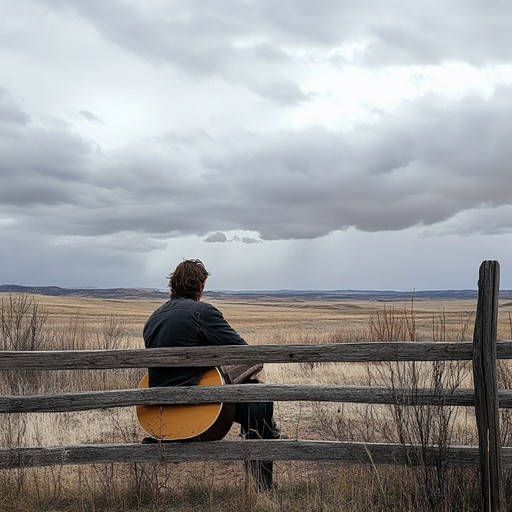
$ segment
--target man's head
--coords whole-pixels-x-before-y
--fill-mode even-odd
[[[171,297],[178,297],[189,298],[195,300],[199,300],[203,291],[205,282],[209,274],[201,260],[193,259],[191,260],[185,260],[178,265],[173,273],[168,276],[169,280],[169,287],[171,290]]]

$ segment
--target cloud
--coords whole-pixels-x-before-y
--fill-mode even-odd
[[[232,0],[220,2],[174,0],[169,2],[108,1],[48,0],[48,4],[61,16],[67,16],[71,23],[88,24],[104,42],[156,70],[172,70],[177,80],[187,79],[193,84],[203,83],[228,86],[239,94],[250,93],[273,105],[291,108],[310,103],[315,96],[310,89],[311,76],[318,76],[320,69],[350,70],[354,65],[370,69],[404,66],[436,66],[448,63],[463,62],[474,66],[508,64],[512,58],[512,48],[508,41],[512,14],[507,4],[502,1],[489,6],[479,2],[433,0],[427,9],[419,9],[412,3],[404,1],[366,3],[326,1],[312,7],[310,0],[274,2],[267,0],[256,2],[239,2]]]
[[[26,126],[30,119],[29,115],[23,111],[21,107],[9,93],[6,89],[0,87],[0,135],[4,138],[16,138],[19,134],[20,129]]]
[[[441,0],[431,2],[428,10],[418,9],[415,5],[405,2],[396,2],[389,10],[387,5],[382,4],[376,9],[383,10],[366,25],[366,34],[370,36],[364,57],[369,65],[396,64],[437,64],[449,61],[462,61],[477,65],[488,63],[506,63],[510,58],[510,50],[503,47],[507,36],[507,26],[511,21],[512,13],[508,5],[503,1],[497,2],[487,9],[485,5],[477,2],[467,2],[460,0],[447,4]]]
[[[158,9],[159,14],[155,16],[155,10],[137,2],[122,2],[114,0],[107,3],[94,1],[87,2],[75,1],[49,0],[47,4],[60,13],[67,12],[70,17],[77,15],[91,24],[105,40],[157,66],[168,64],[180,70],[195,80],[205,78],[215,79],[220,77],[225,81],[248,89],[265,99],[279,104],[290,105],[307,100],[308,96],[284,68],[285,64],[293,62],[293,57],[262,34],[253,21],[248,28],[243,19],[248,12],[237,4],[212,6],[206,2],[194,5],[179,0]],[[263,20],[265,14],[255,11],[254,15]],[[238,19],[237,11],[243,16]]]
[[[223,243],[227,241],[227,238],[225,234],[220,232],[216,232],[208,236],[204,239],[205,242],[210,243],[216,243],[218,242]]]
[[[249,237],[241,237],[241,239],[242,243],[247,244],[252,244],[259,243],[263,242],[261,240]]]
[[[512,149],[508,139],[512,129],[512,89],[501,89],[489,98],[468,97],[453,104],[433,95],[413,101],[373,125],[362,125],[347,134],[316,127],[300,130],[276,130],[264,133],[229,133],[214,136],[202,131],[176,138],[172,147],[164,139],[150,139],[113,151],[101,151],[92,143],[75,134],[72,127],[65,123],[41,124],[4,97],[15,121],[0,138],[0,214],[19,229],[49,233],[53,236],[102,236],[123,233],[134,233],[157,240],[189,234],[206,235],[207,242],[227,242],[225,231],[237,230],[257,232],[263,240],[317,238],[334,231],[353,227],[363,231],[401,230],[414,226],[435,226],[468,211],[476,212],[510,205]],[[497,216],[492,231],[512,231],[508,215]],[[472,222],[457,229],[464,232],[476,225]]]
[[[72,0],[53,0],[48,3],[60,11],[72,8],[108,40],[135,53],[142,58],[156,62],[168,62],[195,76],[218,74],[231,79],[238,77],[238,82],[250,88],[251,78],[258,77],[261,64],[293,65],[297,51],[315,48],[323,51],[358,44],[364,48],[363,57],[369,65],[422,63],[435,65],[445,61],[460,60],[476,64],[510,61],[509,29],[512,17],[508,2],[502,0],[488,4],[458,0],[448,3],[443,0],[433,0],[427,9],[421,9],[406,0],[382,3],[340,2],[329,0],[314,5],[308,0],[241,2],[231,0],[213,4],[205,0],[191,3],[185,0],[140,3],[115,0],[109,2]]]
[[[262,97],[278,104],[285,105],[296,105],[307,101],[312,98],[308,94],[304,93],[299,86],[290,81],[283,79],[271,82],[256,83],[252,85],[252,89]]]
[[[485,205],[477,209],[461,211],[449,219],[437,226],[435,230],[427,230],[428,234],[454,235],[509,235],[512,230],[510,219],[512,214],[512,205],[508,204],[494,207]]]
[[[99,124],[104,125],[105,123],[98,117],[91,112],[90,112],[86,110],[80,110],[79,113],[80,116],[90,122]]]
[[[223,243],[234,243],[232,242],[239,243],[248,244],[261,243],[262,240],[251,237],[234,235],[232,238],[228,238],[226,234],[221,232],[217,232],[210,235],[204,239],[204,242],[210,243],[214,243],[218,242]]]
[[[0,210],[12,207],[18,208],[20,218],[28,214],[22,209],[37,205],[56,206],[64,204],[80,204],[87,185],[85,165],[93,151],[92,146],[73,133],[66,123],[55,122],[51,117],[45,122],[34,120],[16,104],[12,100],[5,92],[0,93],[7,121],[0,130],[0,167],[1,171],[0,182]]]

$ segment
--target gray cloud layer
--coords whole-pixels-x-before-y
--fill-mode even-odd
[[[284,62],[288,57],[281,47],[289,45],[329,47],[355,41],[366,42],[368,55],[375,59],[399,62],[407,61],[436,63],[448,59],[505,61],[510,58],[510,22],[512,16],[509,3],[505,0],[500,0],[487,4],[473,0],[458,0],[448,3],[442,0],[435,0],[429,3],[429,9],[420,9],[413,3],[399,0],[370,3],[330,0],[318,3],[302,0],[243,2],[233,0],[214,3],[204,0],[192,4],[186,0],[178,0],[162,3],[159,18],[150,15],[151,1],[147,10],[139,3],[93,0],[86,2],[79,0],[49,1],[59,8],[72,5],[80,15],[88,19],[106,37],[144,56],[173,61],[189,69],[195,69],[200,72],[222,68],[222,61],[226,63],[255,55],[268,61]],[[476,40],[480,41],[476,53],[472,43]],[[253,44],[239,45],[239,41],[249,43],[252,38]]]
[[[356,48],[358,62],[369,66],[439,64],[444,62],[459,61],[477,65],[509,62],[512,57],[510,34],[512,11],[506,0],[489,3],[464,0],[450,1],[434,0],[421,10],[416,3],[399,0],[384,2],[322,1],[298,0],[243,2],[236,0],[225,0],[221,2],[176,0],[169,2],[137,2],[90,0],[47,0],[47,4],[60,13],[65,10],[86,20],[107,40],[149,62],[170,64],[196,78],[216,76],[247,88],[264,98],[279,104],[294,104],[307,101],[310,96],[286,73],[291,69],[300,69],[301,64],[329,54],[332,62],[344,65],[351,60],[341,51],[345,47]]]
[[[223,138],[199,131],[184,137],[168,136],[105,153],[75,133],[70,125],[52,120],[45,122],[31,117],[3,88],[0,92],[0,207],[5,229],[48,232],[56,236],[96,236],[137,232],[159,239],[185,234],[206,235],[210,232],[244,229],[258,232],[263,240],[313,238],[351,226],[364,231],[398,230],[417,225],[434,225],[471,210],[487,209],[495,231],[510,231],[510,220],[500,208],[512,205],[512,151],[509,139],[512,128],[512,89],[500,89],[491,98],[471,97],[449,104],[436,97],[426,97],[406,105],[375,125],[361,126],[349,134],[330,132],[321,127],[301,130],[230,134]],[[472,221],[472,231],[485,231],[488,227]],[[208,241],[218,241],[222,233],[215,233]]]

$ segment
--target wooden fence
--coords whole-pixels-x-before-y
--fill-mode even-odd
[[[0,370],[46,370],[136,368],[160,366],[213,366],[226,364],[408,361],[473,361],[475,389],[438,390],[430,389],[398,390],[385,387],[282,385],[265,384],[212,387],[179,387],[0,397],[0,413],[17,413],[78,411],[159,403],[168,404],[263,401],[315,401],[384,404],[465,406],[475,407],[480,446],[451,446],[441,449],[435,446],[426,446],[332,441],[284,440],[219,441],[195,443],[83,445],[27,448],[17,447],[0,449],[0,469],[57,465],[124,462],[160,462],[256,460],[303,460],[382,464],[437,464],[440,456],[446,457],[450,464],[480,468],[482,510],[500,510],[504,501],[501,476],[502,468],[512,469],[512,448],[500,447],[499,407],[512,409],[512,390],[497,391],[496,359],[512,359],[512,341],[497,341],[497,324],[499,277],[499,263],[485,260],[480,267],[479,288],[473,343],[428,343],[420,342],[352,343],[315,345],[179,348],[172,349],[27,352],[4,351],[0,359]]]

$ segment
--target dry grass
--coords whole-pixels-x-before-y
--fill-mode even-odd
[[[445,495],[425,496],[425,487],[432,473],[404,467],[358,467],[335,464],[276,463],[277,492],[261,495],[250,490],[244,478],[241,463],[202,463],[162,466],[134,464],[55,468],[0,473],[0,490],[7,496],[0,510],[224,510],[284,511],[289,510],[470,510],[475,501],[475,475],[450,470],[441,475],[451,483],[448,487],[436,488],[441,493],[453,493],[450,501]],[[475,301],[422,301],[388,304],[361,301],[339,302],[249,300],[239,303],[227,300],[211,301],[222,310],[227,320],[252,344],[325,343],[370,340],[471,340]],[[99,300],[84,298],[32,297],[40,317],[45,316],[41,328],[41,349],[141,348],[143,323],[160,302],[152,300]],[[136,422],[133,408],[71,413],[14,415],[0,415],[2,446],[39,446],[111,442],[137,442],[144,436]],[[317,404],[285,402],[276,404],[277,420],[290,437],[368,441],[399,440],[396,411],[393,407],[350,404]],[[267,382],[355,385],[389,385],[390,374],[397,375],[397,367],[381,364],[273,364],[266,367]],[[3,393],[128,388],[135,386],[144,370],[112,370],[84,372],[47,372],[23,380],[23,389],[13,387],[12,379],[2,379]],[[470,409],[456,408],[449,415],[450,441],[466,444],[475,443],[474,415]],[[467,370],[462,367],[455,371],[443,367],[441,379],[452,379],[452,386],[472,386]],[[500,339],[512,339],[510,304],[502,308],[499,331]],[[427,386],[436,375],[429,363],[415,366],[416,377]],[[411,369],[402,365],[399,384],[407,384]],[[409,422],[407,435],[415,435],[410,417]],[[504,380],[510,374],[505,363],[502,367]],[[228,436],[235,438],[238,433],[234,427]],[[442,499],[437,509],[432,499]],[[506,441],[511,437],[509,428]]]

